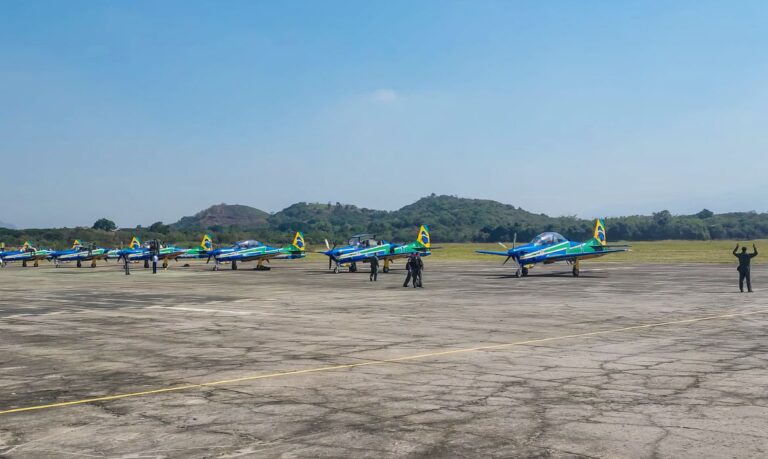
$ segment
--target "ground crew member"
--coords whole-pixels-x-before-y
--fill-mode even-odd
[[[153,274],[155,274],[157,273],[157,269],[158,257],[157,255],[153,255],[152,260],[152,268]]]
[[[410,282],[412,277],[414,276],[413,271],[414,258],[414,254],[410,254],[408,260],[406,263],[406,266],[407,274],[403,287],[408,287],[409,282]]]
[[[127,254],[123,256],[124,265],[125,275],[130,275],[130,266]]]
[[[379,261],[376,255],[370,261],[370,281],[377,281],[377,278],[379,266]]]
[[[423,288],[422,279],[422,274],[424,265],[419,253],[416,253],[414,257],[415,262],[414,279],[413,281],[414,287]]]
[[[739,247],[738,243],[733,251],[733,255],[737,257],[739,261],[739,265],[737,269],[739,273],[739,287],[741,292],[744,292],[744,281],[746,280],[748,292],[753,292],[751,284],[751,280],[750,265],[751,259],[758,255],[758,252],[754,243],[753,246],[753,253],[747,253],[747,247],[742,247],[741,253],[737,253]]]

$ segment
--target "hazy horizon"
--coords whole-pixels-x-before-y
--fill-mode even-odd
[[[733,3],[703,1],[655,2],[389,2],[385,3],[321,2],[66,2],[41,1],[6,3],[0,22],[0,159],[3,166],[0,220],[21,227],[89,226],[103,216],[124,227],[174,221],[217,203],[244,204],[273,213],[295,202],[337,202],[384,210],[395,210],[431,193],[495,200],[539,213],[585,217],[647,214],[666,209],[675,214],[692,214],[706,207],[715,212],[768,211],[768,138],[765,134],[768,117],[768,3],[756,1]]]

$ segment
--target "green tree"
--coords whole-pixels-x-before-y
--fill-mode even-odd
[[[105,218],[101,218],[93,224],[92,229],[98,230],[109,231],[113,231],[117,229],[116,224],[110,220]]]

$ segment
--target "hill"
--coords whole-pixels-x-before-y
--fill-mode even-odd
[[[216,244],[228,244],[237,240],[253,238],[274,243],[284,243],[290,239],[293,231],[302,230],[310,244],[322,247],[324,238],[340,244],[353,234],[371,233],[388,240],[402,242],[414,240],[419,224],[429,224],[434,242],[509,242],[517,235],[518,241],[526,241],[542,231],[556,231],[573,240],[585,240],[592,235],[593,221],[574,217],[552,217],[527,211],[519,207],[490,200],[472,199],[433,194],[394,211],[376,210],[338,203],[297,203],[273,214],[249,206],[219,204],[182,219],[169,226],[158,224],[147,227],[125,228],[115,232],[108,232],[86,228],[27,229],[21,230],[0,228],[0,241],[10,246],[19,245],[29,239],[43,247],[67,247],[75,237],[110,247],[126,243],[134,233],[144,240],[155,238],[185,246],[197,245],[203,232],[211,233]],[[653,214],[610,218],[605,221],[609,240],[651,241],[669,239],[682,240],[747,240],[768,238],[768,213],[744,212],[716,214],[705,209],[693,215],[673,215],[666,209]]]
[[[234,227],[246,229],[261,228],[268,226],[268,218],[270,214],[264,211],[248,206],[242,205],[229,205],[221,203],[203,210],[192,216],[183,217],[177,222],[170,226],[175,229],[193,229],[223,227]]]
[[[10,223],[5,223],[7,222],[0,221],[0,228],[16,229],[16,226]]]

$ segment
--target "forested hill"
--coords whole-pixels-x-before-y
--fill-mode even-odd
[[[65,247],[77,238],[107,246],[126,244],[135,233],[145,240],[154,238],[185,245],[196,244],[204,232],[211,232],[216,243],[229,243],[240,239],[253,238],[278,243],[289,240],[293,231],[302,230],[310,244],[321,245],[326,238],[330,241],[343,242],[352,234],[370,232],[388,240],[409,241],[415,238],[418,225],[428,224],[435,242],[480,242],[511,241],[516,233],[519,241],[524,241],[543,231],[557,231],[572,239],[583,240],[591,236],[594,224],[592,220],[569,217],[555,217],[532,213],[515,206],[487,200],[431,195],[395,211],[381,211],[337,203],[296,203],[278,212],[271,214],[249,206],[218,204],[170,225],[157,222],[148,227],[127,228],[116,230],[104,218],[93,228],[28,229],[18,230],[0,228],[0,241],[14,247],[29,239],[41,247]],[[631,216],[606,219],[608,240],[644,240],[685,239],[694,240],[727,239],[747,240],[768,237],[768,214],[752,212],[717,214],[705,210],[693,215],[673,215],[667,211],[661,211],[649,216]]]

